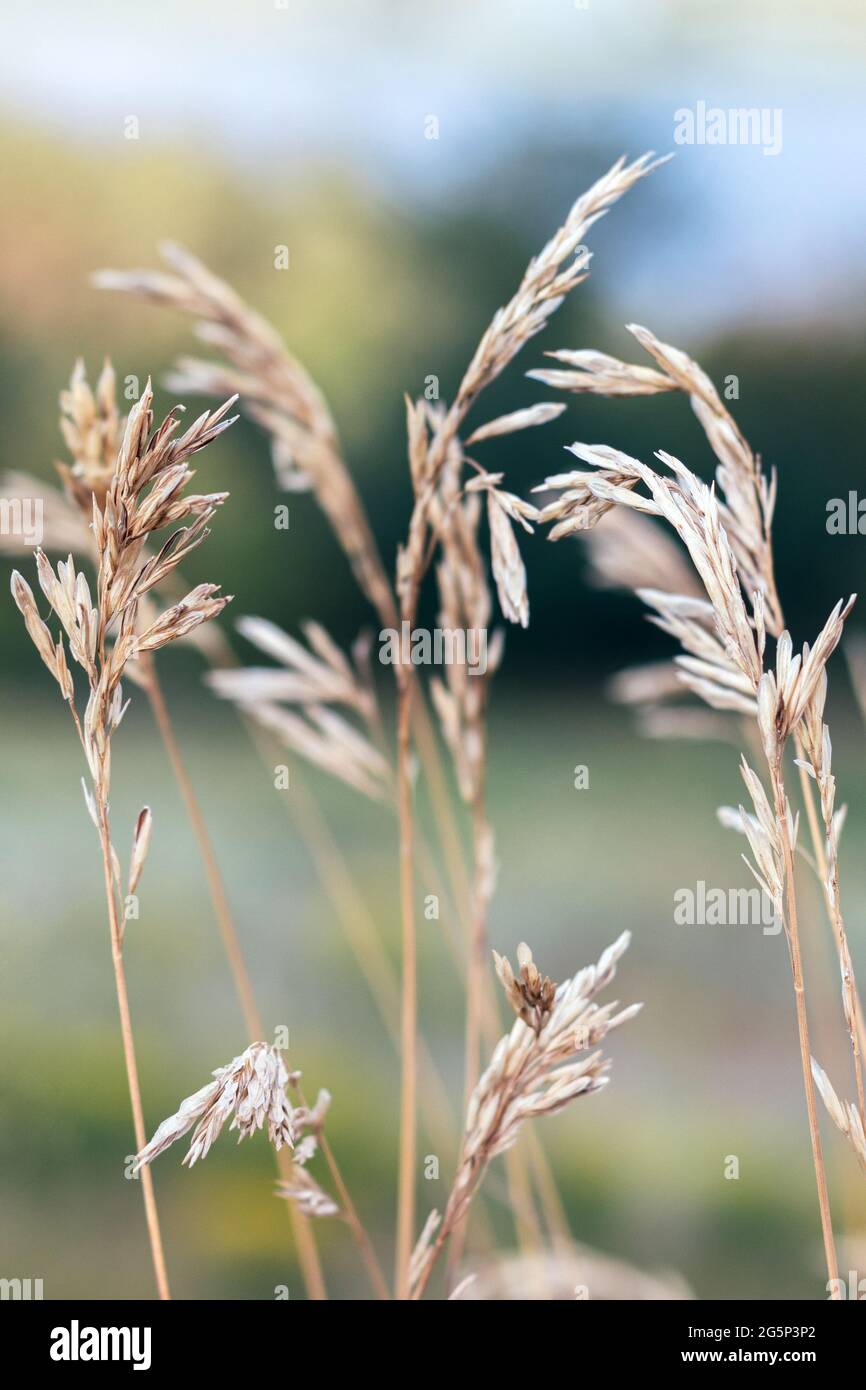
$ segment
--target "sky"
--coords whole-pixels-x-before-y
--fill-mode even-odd
[[[866,14],[857,3],[719,3],[703,0],[268,0],[149,0],[148,6],[80,0],[74,7],[48,0],[8,12],[0,65],[0,114],[91,145],[122,140],[125,119],[136,116],[141,137],[224,159],[246,178],[287,181],[323,164],[340,167],[379,196],[424,207],[471,199],[478,183],[515,151],[546,143],[563,153],[598,142],[612,153],[677,150],[677,167],[669,172],[669,225],[651,260],[617,266],[616,297],[627,314],[637,291],[652,304],[675,274],[681,291],[673,328],[692,329],[698,312],[707,329],[748,322],[860,324],[866,183],[856,175],[862,156]],[[677,111],[696,110],[700,101],[710,108],[750,107],[778,113],[781,150],[770,156],[758,145],[676,145]],[[430,115],[438,121],[437,139],[424,138]],[[516,189],[513,216],[526,215]]]

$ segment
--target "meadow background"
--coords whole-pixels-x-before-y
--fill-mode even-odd
[[[622,325],[634,320],[694,354],[714,378],[739,377],[738,423],[780,479],[776,534],[780,587],[796,640],[812,639],[837,598],[861,587],[865,537],[827,535],[826,503],[862,486],[866,372],[862,73],[866,20],[856,4],[725,4],[621,0],[442,3],[170,3],[45,5],[9,16],[0,65],[4,212],[0,226],[0,465],[49,476],[62,451],[55,401],[76,357],[158,382],[192,338],[181,319],[92,290],[86,280],[96,267],[153,265],[162,238],[181,240],[271,319],[325,391],[389,564],[410,507],[402,397],[435,373],[447,400],[482,330],[575,197],[622,152],[673,149],[674,111],[697,103],[783,109],[783,149],[685,147],[592,231],[593,274],[491,392],[482,418],[552,395],[522,376],[551,347],[591,347],[639,360]],[[750,885],[735,839],[716,827],[715,806],[740,800],[736,752],[720,745],[647,743],[605,695],[605,680],[625,662],[668,651],[633,603],[588,587],[580,542],[549,546],[541,534],[524,539],[533,616],[527,633],[511,630],[491,709],[491,810],[502,868],[491,920],[492,944],[509,953],[526,936],[545,971],[561,979],[628,927],[635,939],[618,977],[617,996],[647,1003],[641,1018],[611,1041],[615,1077],[607,1093],[542,1126],[576,1238],[648,1269],[677,1269],[701,1298],[816,1297],[824,1283],[785,942],[745,927],[675,927],[672,896],[679,887]],[[144,1297],[152,1292],[139,1194],[121,1175],[131,1138],[95,838],[83,808],[72,728],[8,601],[0,611],[0,1276],[43,1277],[46,1297]],[[170,651],[161,673],[215,842],[266,1019],[291,1028],[291,1063],[334,1094],[329,1131],[357,1202],[389,1262],[396,1152],[397,1060],[286,810],[236,718],[205,691],[195,654]],[[149,1128],[243,1047],[242,1028],[193,843],[143,697],[136,697],[116,744],[112,812],[120,848],[143,800],[155,809],[154,841],[125,951]],[[372,621],[312,500],[277,493],[265,439],[243,420],[208,453],[208,485],[233,493],[189,575],[220,581],[236,598],[229,615],[262,614],[289,628],[313,615],[345,644]],[[224,1140],[189,1174],[175,1149],[154,1167],[170,1270],[177,1297],[270,1299],[277,1284],[302,1297],[265,1143]],[[606,441],[639,456],[663,446],[709,477],[709,449],[685,402],[677,396],[617,403],[570,398],[568,412],[548,427],[485,448],[519,494],[561,467],[568,441]],[[866,740],[839,655],[831,672],[835,770],[850,814],[842,844],[843,901],[856,964],[866,963]],[[311,772],[309,781],[350,860],[361,895],[397,959],[396,827],[390,815]],[[421,1026],[461,1106],[462,1000],[439,922],[421,922]],[[805,934],[816,1052],[845,1089],[836,971],[817,897],[807,885]],[[836,1225],[855,1234],[839,1261],[846,1272],[866,1242],[866,1195],[849,1153],[825,1125]],[[366,1293],[350,1238],[333,1222],[317,1226],[335,1297]],[[419,1183],[420,1212],[444,1201],[455,1152],[441,1154],[441,1180]],[[513,1237],[493,1181],[491,1211],[507,1245]],[[274,531],[273,507],[290,502],[290,531]],[[574,790],[574,765],[589,765],[590,788]],[[274,270],[274,246],[289,246],[290,269]],[[729,1154],[740,1157],[740,1180],[723,1179]]]

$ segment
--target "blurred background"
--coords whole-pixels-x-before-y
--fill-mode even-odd
[[[837,598],[861,586],[864,537],[826,533],[827,501],[862,487],[865,347],[862,75],[866,21],[859,5],[628,0],[447,3],[155,0],[147,7],[47,3],[9,16],[1,60],[0,142],[6,215],[0,224],[1,466],[53,478],[58,392],[80,354],[94,377],[106,353],[120,376],[160,379],[193,340],[180,317],[92,290],[87,276],[98,267],[155,266],[161,239],[182,241],[273,322],[325,392],[389,566],[409,508],[403,393],[418,394],[432,373],[448,400],[483,329],[573,201],[620,153],[677,150],[676,158],[626,197],[591,233],[592,275],[489,393],[476,422],[554,394],[523,377],[547,349],[591,347],[640,361],[624,323],[636,321],[697,357],[716,382],[738,377],[737,422],[781,480],[775,528],[779,584],[795,640],[812,639]],[[533,612],[527,632],[511,630],[491,709],[490,801],[501,869],[489,934],[507,954],[526,936],[545,972],[563,979],[628,927],[635,937],[616,984],[619,998],[645,1000],[644,1014],[611,1042],[615,1076],[607,1092],[541,1127],[576,1239],[647,1271],[676,1270],[699,1298],[820,1298],[824,1280],[785,942],[747,927],[675,927],[672,894],[689,885],[750,886],[738,843],[715,824],[715,806],[740,800],[736,750],[718,744],[645,742],[604,688],[620,665],[669,654],[634,602],[590,588],[580,541],[549,546],[542,534],[522,538]],[[149,1297],[151,1286],[139,1192],[121,1176],[131,1137],[95,839],[83,808],[73,730],[10,602],[0,605],[2,744],[0,850],[0,1277],[43,1277],[46,1297]],[[239,721],[204,690],[197,655],[172,649],[161,673],[194,781],[204,803],[265,1017],[291,1029],[291,1057],[309,1091],[332,1090],[330,1136],[384,1261],[391,1261],[398,1071],[394,1052],[293,823]],[[154,840],[126,950],[146,1114],[150,1129],[244,1046],[243,1031],[195,848],[145,700],[137,694],[116,745],[112,810],[119,849],[143,800],[155,809]],[[288,628],[314,616],[344,645],[373,621],[312,498],[277,493],[266,439],[243,420],[207,454],[207,485],[233,494],[188,572],[236,594],[231,614],[260,613]],[[154,1172],[176,1297],[269,1299],[278,1284],[304,1296],[264,1139],[235,1148],[228,1136],[189,1174],[176,1147]],[[483,447],[519,495],[565,465],[571,440],[604,441],[644,458],[663,446],[708,478],[713,459],[684,398],[676,395],[618,403],[574,397],[554,424]],[[306,779],[351,867],[356,891],[397,961],[396,826],[389,814],[312,772]],[[855,963],[865,969],[866,742],[839,654],[829,707],[840,796],[850,807],[841,856],[844,903]],[[421,1026],[460,1111],[463,997],[440,923],[421,920]],[[815,891],[803,880],[814,1046],[842,1092],[849,1090],[830,939]],[[783,147],[674,145],[674,111],[697,105],[782,109]],[[842,1269],[855,1268],[866,1230],[866,1194],[848,1151],[826,1134]],[[352,1241],[336,1222],[317,1225],[333,1295],[366,1296]],[[419,1182],[419,1213],[446,1200],[457,1137],[433,1180]],[[505,1247],[515,1241],[496,1169],[486,1210]],[[290,502],[291,530],[274,531],[273,507]],[[589,789],[574,790],[574,765],[589,767]],[[289,247],[289,270],[274,269],[275,246]],[[739,1157],[739,1180],[724,1179],[727,1156]],[[158,384],[158,412],[174,403]]]

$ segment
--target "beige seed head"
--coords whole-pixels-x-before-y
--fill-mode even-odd
[[[176,1113],[162,1122],[150,1141],[136,1157],[135,1170],[149,1163],[195,1126],[190,1147],[183,1160],[184,1165],[191,1167],[197,1160],[206,1156],[225,1124],[231,1119],[230,1130],[239,1130],[239,1142],[267,1124],[269,1140],[277,1150],[294,1142],[293,1109],[285,1093],[289,1075],[279,1049],[257,1041],[229,1063],[213,1072],[215,1080],[184,1100]]]

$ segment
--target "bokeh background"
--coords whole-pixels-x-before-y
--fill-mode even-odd
[[[783,148],[687,146],[592,231],[593,274],[491,392],[479,420],[547,395],[522,375],[551,347],[593,347],[637,360],[623,323],[635,320],[696,355],[715,379],[738,375],[737,420],[781,480],[776,526],[779,584],[798,641],[813,637],[836,598],[860,587],[865,538],[826,534],[826,502],[863,486],[864,347],[863,12],[855,3],[702,4],[685,0],[474,0],[474,4],[314,0],[45,4],[7,16],[0,131],[5,215],[0,223],[0,463],[48,477],[61,450],[55,401],[76,356],[158,381],[191,340],[186,322],[90,289],[92,269],[154,264],[160,239],[182,240],[273,321],[325,391],[389,564],[409,509],[402,397],[435,373],[447,399],[484,326],[575,197],[622,151],[673,150],[674,110],[696,104],[782,108]],[[667,652],[634,603],[588,587],[580,542],[550,546],[540,534],[525,541],[533,615],[528,632],[511,631],[491,710],[491,807],[502,868],[490,926],[493,945],[510,953],[524,936],[554,978],[585,963],[626,926],[635,936],[616,988],[647,1008],[611,1045],[615,1080],[605,1094],[542,1127],[576,1238],[647,1270],[676,1269],[700,1298],[823,1297],[819,1236],[785,943],[745,927],[674,927],[673,892],[684,886],[749,886],[737,843],[715,824],[714,807],[741,797],[733,748],[641,741],[628,714],[607,702],[605,680],[625,662]],[[151,1286],[139,1192],[121,1176],[131,1139],[96,846],[82,802],[73,732],[10,602],[0,605],[0,864],[0,1276],[43,1277],[46,1297],[149,1297]],[[333,1091],[330,1136],[384,1261],[391,1258],[398,1071],[395,1055],[286,809],[238,721],[204,691],[196,655],[172,650],[161,663],[168,696],[220,856],[265,1017],[291,1028],[291,1055],[308,1088]],[[243,1032],[191,836],[144,700],[136,697],[116,746],[112,813],[120,848],[142,800],[154,807],[156,833],[126,951],[146,1110],[150,1128],[243,1046]],[[262,613],[289,628],[314,615],[344,644],[372,621],[312,500],[277,494],[265,439],[244,421],[208,453],[208,482],[233,494],[190,571],[235,593],[234,614]],[[271,1298],[278,1284],[303,1297],[265,1143],[224,1141],[190,1174],[173,1149],[154,1170],[175,1294],[184,1298]],[[560,466],[572,439],[610,442],[640,456],[664,446],[708,477],[712,459],[684,399],[577,400],[555,424],[485,448],[519,494]],[[397,960],[395,825],[390,815],[313,773],[308,781],[352,868],[357,892]],[[855,960],[865,965],[866,742],[839,655],[831,704],[836,772],[850,812],[841,855],[845,906]],[[462,996],[440,923],[420,921],[422,1025],[460,1109]],[[848,1085],[830,940],[812,886],[803,886],[815,1047],[843,1091]],[[866,1196],[848,1151],[826,1134],[844,1271],[862,1249]],[[367,1293],[350,1238],[335,1222],[317,1227],[335,1297]],[[435,1181],[419,1183],[420,1212],[445,1200],[454,1146]],[[505,1246],[514,1242],[497,1172],[488,1210]],[[273,505],[291,503],[291,531],[274,532]],[[590,789],[573,789],[575,764],[589,765]],[[275,245],[290,247],[290,270],[274,270]],[[740,1180],[724,1180],[726,1155],[740,1158]]]

